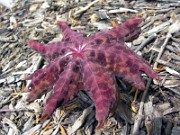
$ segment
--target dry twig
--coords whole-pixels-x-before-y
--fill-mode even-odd
[[[136,48],[135,52],[137,52],[144,48],[147,44],[148,46],[149,41],[150,42],[157,37],[157,34],[155,33],[150,36],[145,40]]]
[[[141,100],[139,109],[138,113],[135,118],[134,126],[132,135],[139,135],[139,129],[141,122],[144,117],[143,112],[144,107],[144,103],[146,96],[148,92],[148,90],[152,81],[152,79],[148,79],[148,80],[145,91],[144,92]]]
[[[83,12],[84,12],[90,8],[92,6],[98,2],[100,1],[98,0],[96,0],[90,3],[86,6],[81,8],[81,9],[74,13],[74,16],[78,16],[77,15],[82,13]]]

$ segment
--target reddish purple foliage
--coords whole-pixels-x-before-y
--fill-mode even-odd
[[[27,90],[31,91],[27,99],[29,102],[41,97],[48,88],[53,88],[53,93],[46,102],[45,109],[43,113],[42,118],[46,118],[50,116],[58,106],[72,99],[75,94],[79,92],[83,88],[87,93],[93,101],[96,109],[96,118],[98,122],[97,128],[99,128],[103,125],[111,110],[115,105],[117,98],[118,93],[116,89],[115,84],[114,76],[118,76],[123,78],[126,81],[132,84],[139,89],[145,89],[144,83],[141,77],[142,72],[146,73],[149,77],[158,79],[157,75],[144,60],[123,44],[123,43],[127,41],[131,41],[137,37],[140,32],[140,28],[137,26],[141,23],[142,19],[135,17],[116,27],[106,32],[99,32],[92,36],[87,37],[82,34],[71,30],[66,23],[62,22],[57,22],[62,31],[63,35],[62,41],[58,42],[51,43],[44,45],[34,41],[29,41],[28,43],[31,48],[42,55],[49,63],[45,68],[38,70],[32,74],[26,77],[25,80],[31,79],[31,83],[27,86]]]

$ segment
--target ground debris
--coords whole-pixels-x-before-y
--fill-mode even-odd
[[[90,135],[93,134],[132,134],[134,135],[142,133],[147,134],[170,134],[175,135],[180,134],[180,51],[180,9],[179,1],[167,0],[159,0],[152,2],[147,2],[139,0],[135,1],[115,0],[33,0],[29,1],[18,1],[12,5],[5,3],[6,6],[0,5],[0,35],[0,135],[14,134],[21,135],[33,134],[52,135],[84,134]],[[32,50],[27,47],[27,39],[37,40],[43,43],[47,43],[62,38],[61,33],[55,24],[58,20],[67,22],[73,30],[91,35],[99,30],[104,31],[114,27],[117,23],[121,23],[133,16],[141,16],[144,20],[141,25],[142,31],[138,39],[127,45],[147,60],[158,73],[162,81],[149,80],[144,76],[146,82],[146,92],[139,91],[134,95],[134,91],[129,93],[133,88],[126,83],[118,79],[118,85],[121,94],[118,107],[114,114],[110,115],[106,123],[102,129],[96,131],[95,111],[92,105],[92,102],[87,95],[82,92],[77,95],[73,100],[56,110],[52,117],[46,121],[41,123],[39,119],[42,112],[43,104],[47,98],[48,94],[30,104],[26,103],[25,99],[28,94],[24,92],[26,81],[19,81],[23,77],[46,65],[41,56],[35,54]],[[133,108],[137,109],[137,114],[133,112]],[[80,125],[75,125],[77,123]]]

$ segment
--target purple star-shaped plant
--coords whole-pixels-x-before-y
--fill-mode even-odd
[[[70,29],[66,23],[58,21],[58,25],[61,29],[63,34],[63,39],[58,42],[49,43],[44,45],[35,41],[30,40],[28,43],[30,48],[41,54],[49,63],[45,68],[37,70],[32,74],[23,79],[26,80],[31,80],[31,83],[26,87],[27,91],[30,91],[27,101],[31,102],[36,99],[41,97],[49,88],[53,89],[52,95],[48,99],[45,106],[45,109],[42,115],[42,118],[46,118],[50,116],[55,110],[59,106],[72,99],[75,94],[82,90],[83,90],[87,93],[94,103],[96,110],[96,119],[98,122],[97,128],[102,127],[111,110],[115,105],[117,98],[118,93],[116,87],[116,83],[115,76],[121,77],[126,81],[134,86],[139,89],[145,89],[144,83],[141,77],[141,72],[146,73],[149,77],[158,79],[157,75],[143,59],[123,44],[127,41],[131,41],[137,37],[140,33],[140,29],[138,25],[141,23],[142,19],[137,17],[135,17],[128,20],[124,23],[113,28],[105,32],[99,32],[92,36],[88,37],[81,33],[78,33]]]

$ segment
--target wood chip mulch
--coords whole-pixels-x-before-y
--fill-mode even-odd
[[[126,135],[130,134],[135,135],[179,135],[180,133],[180,1],[176,0],[158,0],[150,2],[146,2],[142,0],[137,1],[113,0],[33,0],[29,1],[21,1],[17,2],[10,8],[0,4],[0,135],[71,135],[89,135],[93,134],[100,135]],[[21,81],[22,78],[47,64],[40,55],[36,53],[27,46],[27,40],[31,39],[46,43],[52,41],[56,41],[62,38],[61,32],[55,23],[59,20],[64,21],[70,25],[72,29],[90,35],[98,31],[104,31],[111,28],[117,24],[123,22],[132,16],[141,16],[144,20],[141,25],[142,31],[139,37],[135,41],[126,44],[150,63],[154,70],[156,70],[162,81],[151,80],[144,76],[146,87],[146,91],[137,91],[121,80],[118,80],[119,86],[123,88],[121,92],[121,100],[115,113],[109,116],[105,125],[99,130],[95,129],[97,123],[95,119],[95,111],[91,100],[85,93],[81,92],[71,101],[56,110],[52,116],[47,120],[43,122],[39,120],[45,102],[50,93],[47,94],[31,103],[27,103],[25,99],[28,93],[24,91],[25,87],[28,82]]]

